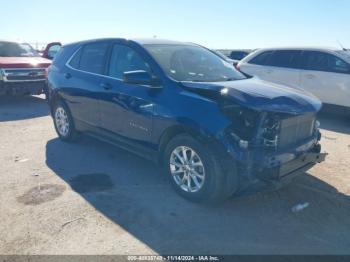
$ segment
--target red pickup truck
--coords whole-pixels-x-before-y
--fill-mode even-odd
[[[41,55],[28,44],[4,41],[0,41],[0,95],[23,95],[40,94],[46,91],[46,70],[51,64],[51,60],[54,54],[62,44],[56,42],[48,45],[42,55]]]

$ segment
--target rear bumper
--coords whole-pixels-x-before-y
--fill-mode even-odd
[[[8,82],[0,81],[0,95],[6,95],[4,94],[13,95],[21,95],[42,94],[46,88],[46,81],[26,81],[20,82],[22,81],[16,82]]]

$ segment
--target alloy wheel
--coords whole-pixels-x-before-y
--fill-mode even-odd
[[[184,146],[179,146],[173,150],[170,156],[170,170],[174,180],[179,187],[183,190],[190,193],[198,192],[203,186],[205,181],[205,171],[203,163],[201,159],[197,153],[191,148]]]
[[[57,107],[55,113],[55,120],[56,126],[58,131],[61,136],[65,137],[68,135],[69,131],[69,126],[70,128],[68,116],[66,112],[63,107]]]

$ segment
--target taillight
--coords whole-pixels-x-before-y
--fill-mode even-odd
[[[235,68],[239,71],[240,71],[240,67],[237,63],[235,66]]]

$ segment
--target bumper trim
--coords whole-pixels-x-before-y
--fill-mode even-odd
[[[279,170],[279,178],[282,179],[287,176],[293,175],[295,173],[299,173],[303,171],[305,168],[305,171],[311,168],[315,164],[323,162],[328,154],[326,153],[306,153],[291,161],[281,166]]]
[[[284,187],[291,183],[293,179],[300,175],[304,174],[310,169],[318,163],[324,162],[328,153],[318,153],[310,152],[304,154],[293,160],[283,165],[279,168],[275,168],[267,169],[263,172],[266,176],[256,176],[254,180],[246,181],[247,183],[241,186],[240,190],[237,193],[237,195],[250,195],[258,192],[275,191]]]

